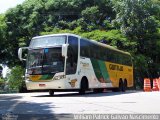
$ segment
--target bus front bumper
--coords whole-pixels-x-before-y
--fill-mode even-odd
[[[42,90],[57,89],[66,89],[66,85],[65,84],[66,80],[56,80],[44,82],[35,82],[28,80],[25,81],[27,89],[28,90]]]

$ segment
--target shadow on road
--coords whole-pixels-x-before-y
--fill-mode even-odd
[[[48,95],[41,95],[31,96],[34,97],[97,97],[112,96],[124,94],[130,94],[138,92],[136,91],[119,92],[115,92],[107,91],[109,92],[96,93],[92,92],[88,92],[83,95],[81,95],[78,93],[70,93],[68,92],[64,93],[66,92],[61,93],[57,92],[56,94],[52,96]]]
[[[0,120],[2,119],[3,120],[9,119],[10,120],[10,117],[17,117],[18,119],[19,120],[52,120],[57,120],[64,119],[68,120],[73,119],[73,115],[67,114],[54,114],[51,110],[50,108],[54,109],[56,107],[53,104],[49,103],[39,103],[34,101],[30,101],[28,102],[23,99],[22,100],[22,96],[16,96],[15,94],[13,95],[0,95]]]

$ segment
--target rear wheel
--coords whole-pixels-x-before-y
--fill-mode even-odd
[[[127,80],[124,80],[124,83],[122,79],[120,79],[119,82],[119,87],[117,88],[113,88],[112,91],[115,92],[125,92],[127,88]]]
[[[54,91],[53,90],[49,90],[49,95],[52,96],[54,95]]]
[[[127,88],[127,80],[124,80],[123,87],[122,91],[125,92]]]
[[[119,91],[123,91],[123,81],[121,79],[119,82]]]

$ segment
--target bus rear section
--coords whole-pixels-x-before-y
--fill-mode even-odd
[[[82,64],[81,71],[83,71],[85,77],[86,76],[87,76],[89,83],[89,87],[98,92],[103,91],[103,88],[111,89],[114,91],[124,91],[128,88],[133,87],[133,66],[131,56],[129,53],[116,49],[108,45],[107,45],[97,42],[90,40],[86,40],[88,39],[81,38],[80,41],[80,64]]]

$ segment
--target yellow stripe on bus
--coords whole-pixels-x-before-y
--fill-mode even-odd
[[[127,82],[127,87],[129,87],[133,86],[133,67],[131,66],[129,66],[118,64],[113,63],[109,62],[105,62],[110,78],[110,79],[112,83],[113,87],[118,87],[119,85],[119,81],[120,79],[125,80],[126,78]]]
[[[39,79],[43,76],[41,75],[30,75],[29,79],[33,81],[41,80]]]

